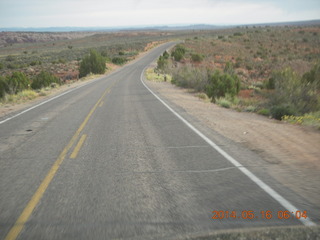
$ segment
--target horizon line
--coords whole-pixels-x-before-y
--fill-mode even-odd
[[[4,32],[5,31],[11,31],[15,30],[18,31],[30,29],[38,30],[45,29],[49,30],[52,29],[77,29],[93,31],[94,29],[99,30],[126,30],[133,29],[140,30],[138,29],[163,28],[184,28],[196,26],[217,27],[215,28],[224,27],[246,26],[265,25],[273,25],[290,24],[314,22],[320,21],[320,19],[311,19],[309,20],[300,20],[290,21],[276,22],[254,23],[247,23],[233,24],[229,23],[223,24],[213,24],[203,23],[169,24],[142,25],[120,26],[61,26],[39,27],[0,27],[0,31]]]

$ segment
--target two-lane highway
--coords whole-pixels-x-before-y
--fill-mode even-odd
[[[169,109],[141,82],[143,69],[174,43],[167,43],[153,50],[137,61],[110,75],[46,103],[0,124],[0,239],[160,239],[232,228],[313,224],[310,218],[303,222],[292,217],[286,220],[276,217],[278,211],[291,210],[291,202],[281,195],[272,195],[273,188],[267,185],[234,159],[200,133],[179,116],[177,110]],[[212,219],[214,210],[221,211],[234,211],[238,216],[220,219]],[[275,215],[270,219],[264,219],[260,211],[271,211]],[[313,208],[303,209],[295,203],[292,207],[310,212]],[[243,219],[251,216],[249,210],[255,213],[254,219]]]

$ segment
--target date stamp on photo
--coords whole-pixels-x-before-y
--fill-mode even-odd
[[[308,218],[307,213],[307,211],[297,211],[291,212],[287,210],[283,211],[272,211],[268,210],[257,212],[250,210],[237,211],[233,210],[231,211],[216,210],[212,211],[212,219],[216,220],[217,219],[250,219],[248,220],[255,219],[268,219],[266,220],[273,219],[306,219]]]

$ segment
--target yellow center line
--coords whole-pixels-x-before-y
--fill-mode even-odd
[[[104,103],[102,100],[99,106],[100,107],[102,107]]]
[[[60,166],[64,160],[68,152],[76,141],[81,132],[84,128],[92,115],[102,101],[102,100],[111,89],[116,82],[115,82],[108,88],[107,88],[101,97],[96,103],[78,129],[69,142],[60,154],[55,162],[30,200],[13,226],[8,233],[5,240],[15,240],[18,236],[31,215],[34,209],[37,205],[45,192],[56,173]]]
[[[83,134],[80,139],[78,143],[74,149],[74,150],[70,156],[71,159],[75,159],[77,156],[87,136],[86,134]]]

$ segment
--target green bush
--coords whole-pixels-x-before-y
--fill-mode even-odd
[[[320,63],[317,63],[311,70],[303,75],[302,79],[304,83],[315,85],[316,89],[320,90]]]
[[[239,32],[237,32],[232,35],[234,36],[243,36],[243,33]]]
[[[164,56],[160,56],[157,62],[157,69],[160,70],[164,70],[168,63],[168,61]]]
[[[8,55],[5,60],[9,62],[11,62],[15,60],[15,57],[11,55]]]
[[[207,71],[206,69],[197,68],[189,66],[183,66],[185,67],[180,67],[176,69],[171,73],[172,77],[172,83],[184,88],[191,88],[196,90],[197,91],[204,92],[206,88],[208,76]]]
[[[320,100],[318,92],[317,87],[319,80],[310,80],[312,73],[304,75],[306,76],[303,78],[297,75],[290,67],[280,72],[273,73],[272,79],[274,79],[275,89],[271,95],[270,93],[270,100],[271,106],[289,105],[295,110],[297,115],[304,114],[308,112],[312,112],[319,111],[320,105]]]
[[[193,62],[199,62],[203,61],[203,56],[199,54],[191,54],[191,58]]]
[[[79,76],[82,77],[83,77],[90,73],[98,74],[102,74],[105,73],[106,66],[105,65],[105,60],[97,51],[93,50],[91,50],[89,55],[85,56],[81,62],[80,65],[79,72]]]
[[[232,104],[231,103],[230,101],[225,98],[221,98],[217,99],[216,103],[220,106],[226,108],[230,108]]]
[[[30,65],[31,66],[40,65],[43,63],[40,61],[35,60],[31,62]]]
[[[269,89],[275,89],[275,79],[272,77],[270,78],[266,81],[264,83],[264,88]]]
[[[127,60],[125,58],[121,57],[113,57],[112,59],[112,63],[119,65],[124,65],[122,64],[126,63]]]
[[[280,105],[278,106],[273,106],[270,111],[272,117],[278,120],[281,120],[283,116],[289,115],[287,116],[295,115],[295,111],[291,106],[287,105]]]
[[[8,69],[13,69],[11,70],[15,69],[18,69],[19,67],[19,65],[17,64],[11,63],[10,62],[7,66]]]
[[[185,47],[179,44],[179,45],[176,46],[174,51],[171,54],[171,55],[174,59],[174,60],[179,62],[180,61],[181,61],[184,56],[186,52],[186,51]]]
[[[39,89],[50,86],[53,83],[61,84],[59,83],[61,83],[59,79],[55,76],[52,74],[48,72],[42,71],[34,78],[32,83],[31,86],[34,89]]]
[[[239,93],[240,89],[240,80],[238,76],[233,72],[233,69],[231,64],[227,64],[224,70],[224,73],[222,73],[218,70],[217,70],[212,74],[210,75],[208,79],[208,83],[206,87],[206,92],[209,97],[213,99],[212,100],[214,103],[216,99],[219,98],[226,96],[227,94],[231,97],[235,96]]]
[[[261,109],[257,112],[257,113],[264,116],[270,116],[270,110],[265,108]]]
[[[25,89],[29,88],[30,82],[30,80],[24,73],[20,72],[14,72],[11,76],[7,76],[6,79],[7,89],[7,93],[11,94],[15,94]]]
[[[3,98],[8,90],[8,88],[5,78],[4,78],[0,76],[0,98]]]
[[[162,56],[165,58],[163,59],[168,59],[170,55],[169,54],[167,51],[165,51]]]

